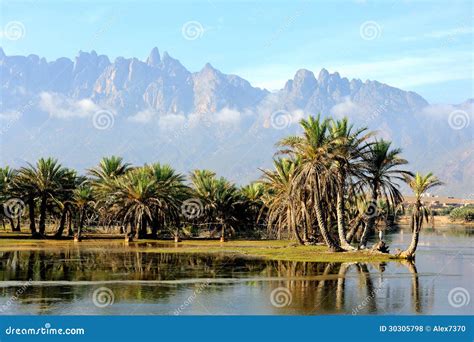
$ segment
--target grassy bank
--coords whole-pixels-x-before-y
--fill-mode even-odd
[[[266,240],[262,241],[250,240],[238,240],[222,243],[215,240],[186,240],[179,243],[175,243],[168,240],[141,240],[137,242],[125,243],[121,237],[103,239],[94,237],[89,239],[85,238],[81,243],[75,243],[70,240],[33,240],[25,238],[17,239],[21,236],[11,236],[14,234],[2,234],[0,240],[0,252],[26,250],[64,251],[72,248],[91,249],[99,248],[110,249],[118,249],[132,252],[137,251],[149,253],[183,253],[206,254],[225,254],[230,256],[260,258],[271,260],[310,262],[354,262],[387,261],[394,260],[393,256],[367,251],[341,252],[337,253],[329,252],[326,246],[297,246],[292,242],[288,241]]]

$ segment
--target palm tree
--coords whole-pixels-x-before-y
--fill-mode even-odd
[[[26,167],[22,167],[19,172],[18,179],[19,187],[25,189],[30,195],[29,198],[30,211],[34,203],[35,196],[39,201],[40,216],[39,219],[39,233],[42,237],[45,233],[47,209],[48,202],[54,202],[59,195],[65,191],[69,191],[70,190],[63,187],[63,183],[68,181],[69,173],[71,171],[63,167],[56,159],[50,158],[45,159],[41,157],[35,165],[30,164]]]
[[[96,209],[98,210],[101,221],[107,224],[113,223],[116,219],[113,211],[109,210],[112,205],[111,198],[108,196],[114,191],[114,185],[113,181],[119,177],[122,176],[132,169],[129,163],[124,163],[123,158],[116,156],[102,158],[98,166],[87,170],[87,174],[91,176],[91,187],[94,193]]]
[[[301,120],[300,124],[303,129],[303,136],[293,136],[283,139],[278,143],[281,148],[280,153],[287,154],[299,161],[298,171],[294,179],[293,186],[294,191],[301,191],[309,193],[315,214],[317,223],[322,236],[329,249],[333,251],[340,251],[341,247],[334,241],[329,232],[327,219],[328,213],[324,214],[322,210],[322,203],[327,203],[331,202],[331,195],[334,191],[336,180],[334,175],[330,170],[333,159],[334,150],[330,135],[328,133],[330,119],[321,120],[319,115],[315,118],[310,116],[307,120]],[[298,198],[302,198],[301,194]]]
[[[8,166],[0,169],[0,201],[4,206],[7,201],[13,197],[15,197],[12,185],[17,173],[16,171]],[[17,212],[6,214],[5,208],[2,208],[0,215],[2,218],[2,224],[3,222],[3,216],[7,217],[7,218],[10,223],[12,231],[20,231],[20,226],[21,212]],[[17,224],[15,226],[14,217],[18,219]]]
[[[412,239],[408,248],[397,255],[398,257],[411,260],[414,259],[418,243],[420,230],[421,231],[424,218],[428,223],[430,210],[421,200],[421,198],[426,191],[432,188],[443,184],[438,178],[431,173],[424,175],[416,172],[415,176],[408,175],[404,175],[405,181],[415,194],[415,201],[411,216],[411,222],[410,224],[412,232]]]
[[[137,168],[115,179],[108,181],[111,183],[109,196],[113,206],[111,210],[117,217],[121,218],[124,225],[130,224],[129,236],[134,233],[137,238],[144,237],[147,231],[148,224],[152,222],[157,207],[161,205],[160,199],[156,197],[157,189],[157,183],[152,177],[149,170],[145,168]],[[135,233],[133,230],[136,228]]]
[[[295,200],[293,196],[293,185],[297,164],[290,159],[284,158],[274,160],[274,170],[263,170],[263,178],[262,182],[265,188],[265,193],[263,197],[263,201],[268,210],[267,217],[267,224],[271,233],[275,226],[277,230],[277,238],[281,239],[283,230],[287,227],[289,235],[293,234],[296,239],[300,244],[304,243],[300,236],[296,226],[295,214]]]
[[[228,181],[224,177],[217,178],[213,172],[206,170],[195,170],[190,176],[193,187],[194,194],[203,204],[203,208],[207,215],[207,218],[211,221],[215,220],[217,224],[221,229],[221,241],[224,242],[226,238],[227,228],[233,230],[236,225],[237,221],[236,209],[238,205],[242,203],[242,199],[236,186]],[[210,226],[214,225],[211,223]]]
[[[38,233],[36,229],[36,203],[37,191],[35,185],[30,181],[30,172],[18,172],[12,183],[11,188],[12,193],[15,194],[15,197],[19,198],[25,202],[28,208],[29,226],[30,231],[33,237],[37,237]]]
[[[263,197],[265,192],[265,188],[263,182],[254,182],[240,188],[240,194],[242,198],[243,202],[243,209],[241,213],[242,221],[245,221],[254,227],[255,226],[259,227],[261,225],[262,217],[264,217],[264,208]]]
[[[86,181],[81,184],[73,191],[72,198],[72,202],[74,207],[78,212],[79,220],[75,236],[74,237],[75,240],[80,241],[88,208],[94,204],[94,199],[92,190],[90,184]]]
[[[85,183],[87,179],[83,176],[77,176],[76,170],[69,170],[63,182],[62,186],[64,190],[57,199],[56,202],[60,210],[60,221],[58,227],[54,236],[58,238],[62,236],[65,226],[67,221],[72,222],[72,212],[74,201],[75,190]]]
[[[369,145],[369,149],[364,156],[366,173],[364,177],[370,191],[370,200],[368,217],[367,222],[362,235],[359,247],[365,249],[369,234],[373,232],[377,216],[375,211],[379,197],[383,197],[387,204],[393,208],[403,201],[403,197],[400,192],[397,184],[394,180],[404,181],[404,176],[411,176],[411,172],[397,168],[408,163],[408,161],[400,157],[402,151],[400,148],[390,149],[391,142],[383,140],[377,140]]]
[[[159,226],[174,225],[176,229],[174,234],[176,240],[179,240],[179,233],[181,204],[186,198],[190,192],[190,190],[184,183],[185,177],[181,174],[177,173],[171,166],[166,164],[155,163],[145,167],[150,173],[153,179],[156,183],[156,187],[157,191],[156,195],[160,200],[161,206],[157,208],[157,215],[153,218],[152,227],[152,236],[156,236]]]
[[[354,250],[355,248],[351,246],[346,239],[345,204],[345,194],[348,193],[348,189],[352,180],[361,178],[363,163],[362,157],[367,146],[366,140],[371,136],[371,133],[361,135],[368,129],[364,127],[354,130],[352,125],[350,125],[347,117],[340,120],[330,122],[330,138],[333,150],[332,153],[333,160],[332,169],[334,170],[336,185],[336,203],[337,221],[339,240],[341,247],[346,250]]]
[[[88,170],[88,173],[92,176],[93,180],[97,182],[104,181],[108,179],[115,178],[120,176],[124,174],[131,169],[130,164],[128,163],[124,163],[122,157],[113,156],[109,157],[105,157],[100,161],[98,166],[94,168]]]

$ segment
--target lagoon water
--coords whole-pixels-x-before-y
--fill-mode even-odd
[[[81,244],[65,243],[58,249],[36,248],[34,243],[0,253],[0,314],[101,315],[127,314],[131,315],[286,315],[355,314],[473,314],[474,297],[474,228],[453,225],[422,230],[421,241],[415,263],[323,263],[275,261],[219,255],[202,255],[149,253],[125,246],[122,241],[110,241],[106,247],[85,241]],[[407,229],[400,229],[385,236],[391,251],[407,246],[411,236]],[[169,248],[177,248],[171,242]]]

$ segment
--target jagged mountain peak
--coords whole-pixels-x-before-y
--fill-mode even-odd
[[[148,57],[146,62],[149,66],[153,67],[157,66],[161,63],[161,59],[159,51],[157,47],[154,47],[151,51]]]

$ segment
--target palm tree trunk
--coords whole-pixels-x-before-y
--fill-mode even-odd
[[[77,232],[77,239],[81,240],[81,236],[84,224],[85,216],[85,208],[82,208],[80,214],[79,224]]]
[[[30,225],[30,230],[33,237],[37,235],[35,220],[35,206],[34,199],[32,196],[28,198],[29,217]]]
[[[355,250],[355,248],[350,245],[346,239],[345,224],[345,212],[344,208],[343,189],[341,185],[337,191],[337,204],[336,202],[337,218],[338,230],[339,240],[341,247],[346,250]]]
[[[10,223],[12,232],[15,232],[15,226],[14,219],[12,217],[8,216],[8,219]]]
[[[346,236],[346,240],[349,242],[347,243],[351,243],[359,228],[363,222],[363,220],[362,219],[358,219],[357,221],[350,229],[347,233]]]
[[[67,214],[67,218],[68,232],[68,236],[73,236],[74,234],[72,227],[73,220],[72,216],[72,212],[70,211],[68,211]]]
[[[323,219],[319,202],[317,202],[315,206],[316,217],[321,234],[324,240],[330,251],[336,252],[342,250],[332,238],[329,233]]]
[[[378,192],[376,184],[374,184],[373,187],[372,197],[371,199],[370,206],[373,206],[373,214],[371,210],[366,210],[369,212],[369,216],[363,232],[359,246],[360,250],[366,248],[367,243],[369,235],[369,234],[373,232],[377,216],[377,208]]]
[[[296,225],[296,221],[294,215],[294,211],[290,204],[290,206],[287,209],[287,216],[289,220],[289,226],[290,232],[294,232],[293,233],[296,239],[300,245],[303,245],[304,243],[300,236]]]
[[[421,229],[422,223],[422,215],[420,215],[419,210],[422,204],[417,203],[414,212],[411,217],[412,237],[411,242],[409,246],[405,251],[401,252],[398,256],[402,258],[410,260],[414,260],[417,247],[419,239],[419,234]]]
[[[141,234],[140,234],[142,238],[145,238],[147,234],[148,225],[148,221],[146,216],[145,215],[142,219],[141,226]]]
[[[225,234],[225,223],[220,224],[222,225],[221,232],[220,242],[224,242],[226,241]]]
[[[324,240],[326,244],[330,251],[337,252],[342,250],[332,238],[329,233],[323,218],[320,205],[319,196],[319,192],[320,186],[318,177],[317,176],[315,180],[316,182],[316,189],[317,193],[316,195],[317,197],[314,202],[315,204],[315,209],[316,217],[319,229]]]
[[[46,221],[46,213],[47,197],[44,195],[43,194],[41,198],[40,209],[39,229],[39,234],[42,235],[46,234],[45,233]]]
[[[65,226],[67,215],[68,208],[67,205],[65,205],[62,211],[59,225],[57,230],[54,236],[56,237],[54,238],[58,238],[62,236]]]

